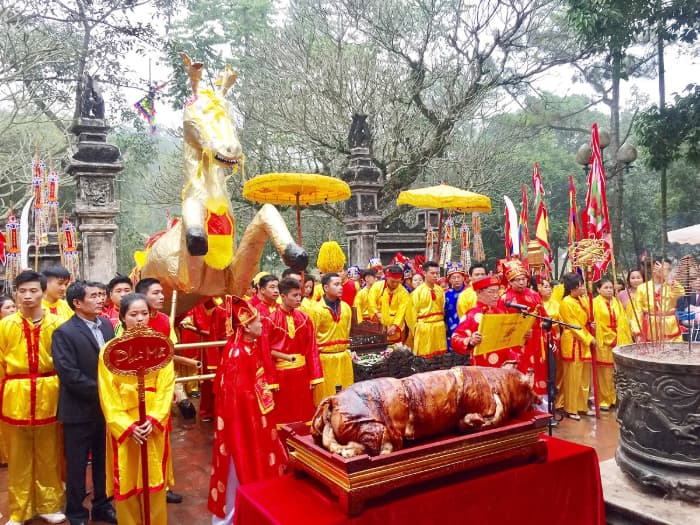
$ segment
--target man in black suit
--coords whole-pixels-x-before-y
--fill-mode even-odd
[[[75,314],[54,332],[52,340],[52,352],[55,368],[60,380],[60,386],[57,418],[64,424],[64,451],[66,462],[66,515],[71,525],[87,524],[90,512],[82,505],[87,492],[85,485],[88,454],[92,453],[92,475],[93,485],[92,520],[117,524],[116,515],[106,494],[105,463],[106,429],[97,391],[97,371],[100,348],[115,336],[110,321],[101,317],[104,300],[104,295],[97,282],[86,281],[76,281],[67,288],[66,299]]]

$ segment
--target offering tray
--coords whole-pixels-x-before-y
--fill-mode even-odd
[[[295,474],[306,473],[318,480],[338,497],[340,507],[346,514],[353,516],[362,512],[366,500],[380,496],[399,488],[430,480],[485,467],[504,469],[519,465],[547,460],[547,445],[539,438],[551,416],[547,412],[531,411],[511,420],[507,425],[470,434],[452,434],[434,439],[411,443],[405,448],[388,454],[371,457],[365,454],[346,459],[330,452],[315,442],[309,431],[309,427],[302,422],[282,426],[281,435],[289,454],[289,464]]]

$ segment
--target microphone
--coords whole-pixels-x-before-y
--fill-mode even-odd
[[[530,308],[527,306],[512,302],[505,302],[506,307],[514,308],[520,310],[527,310]]]

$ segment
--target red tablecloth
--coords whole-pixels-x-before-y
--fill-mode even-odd
[[[343,514],[330,492],[313,479],[288,476],[239,487],[237,494],[236,525],[289,524],[319,525],[336,524],[423,524],[427,525],[461,523],[491,525],[541,525],[605,525],[605,517],[603,497],[597,456],[594,449],[555,438],[546,438],[549,453],[547,462],[540,464],[531,464],[475,477],[464,475],[451,478],[449,483],[434,481],[398,491],[398,495],[388,495],[369,504],[362,514],[352,519]]]

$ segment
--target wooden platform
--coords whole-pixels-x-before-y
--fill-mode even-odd
[[[305,473],[319,480],[335,494],[343,511],[352,516],[362,512],[365,500],[379,496],[403,487],[465,471],[491,466],[506,468],[527,463],[545,461],[548,450],[539,436],[544,431],[550,416],[541,412],[529,412],[505,426],[471,434],[446,436],[439,439],[418,443],[393,453],[371,457],[365,454],[348,459],[329,452],[315,442],[306,425],[299,424],[282,427],[282,438],[289,452],[291,468],[297,473]]]

